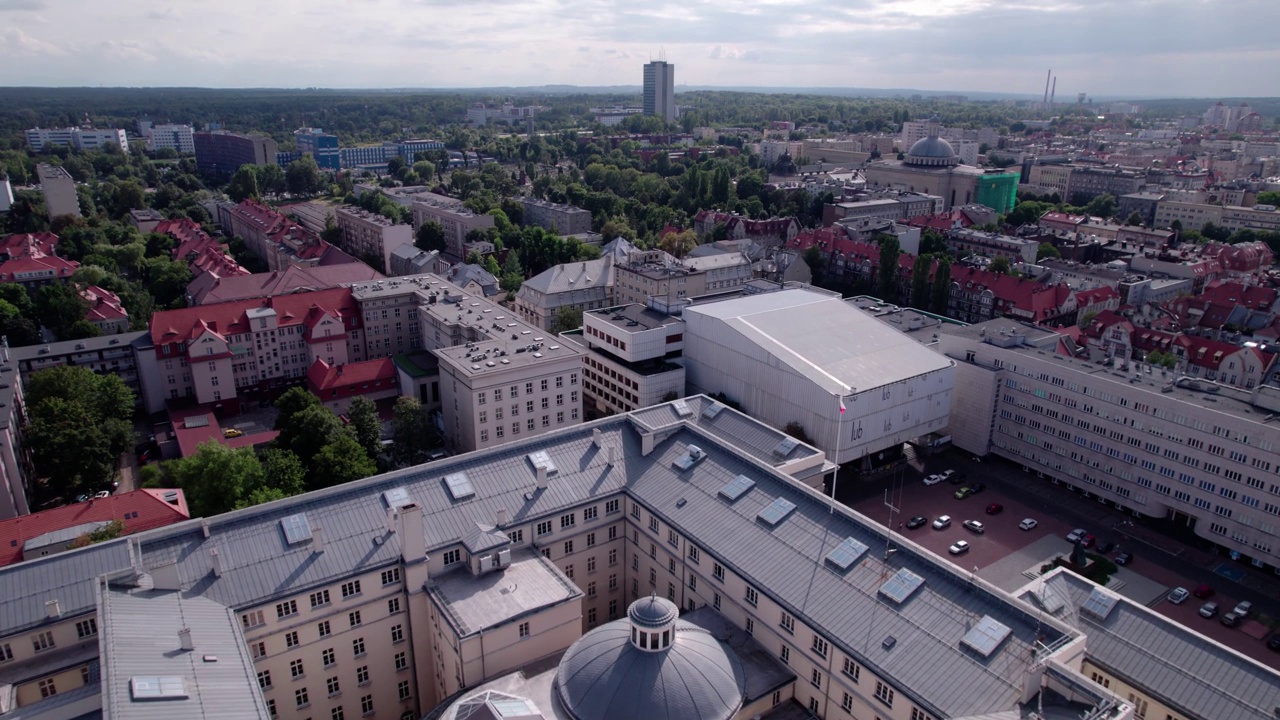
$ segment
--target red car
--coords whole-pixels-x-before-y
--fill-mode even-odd
[[[1087,534],[1082,537],[1081,544],[1086,548],[1090,548],[1094,546],[1096,539],[1092,534]]]
[[[1194,589],[1192,593],[1195,597],[1203,599],[1203,598],[1207,598],[1215,594],[1215,590],[1206,584],[1201,584]]]
[[[991,515],[996,515],[1002,512],[1004,508],[1001,504],[997,503],[991,503],[986,508],[986,514]]]

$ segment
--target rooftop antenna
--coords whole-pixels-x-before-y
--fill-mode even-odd
[[[1051,109],[1054,103],[1054,99],[1056,94],[1056,75],[1053,80],[1049,98],[1049,106]]]
[[[1052,75],[1052,70],[1050,69],[1047,73],[1046,78],[1046,82],[1044,95],[1043,102],[1046,107],[1049,99],[1049,93],[1050,79]]]

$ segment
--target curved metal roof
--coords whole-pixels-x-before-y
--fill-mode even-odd
[[[956,157],[956,152],[949,142],[936,136],[930,136],[922,139],[913,144],[908,153],[908,157],[933,158],[951,158]]]
[[[628,613],[631,622],[638,627],[650,629],[659,628],[669,625],[676,620],[679,614],[678,607],[668,599],[654,596],[637,599],[630,607]]]

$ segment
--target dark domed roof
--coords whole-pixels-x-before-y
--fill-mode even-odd
[[[956,152],[948,141],[936,136],[931,136],[922,139],[913,144],[909,151],[908,156],[912,158],[930,158],[947,159],[956,157]]]
[[[630,621],[638,627],[647,628],[660,628],[670,624],[676,620],[679,614],[678,608],[672,601],[654,596],[636,600],[629,608]]]
[[[675,620],[673,640],[669,646],[657,652],[640,650],[631,642],[632,620],[620,619],[597,628],[584,635],[567,650],[559,665],[555,682],[555,694],[570,717],[580,720],[727,720],[735,716],[742,706],[745,676],[740,660],[729,648],[703,629],[682,620]],[[633,615],[655,607],[643,601],[633,604]]]

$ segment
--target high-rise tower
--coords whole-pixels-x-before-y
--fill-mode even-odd
[[[677,109],[674,100],[674,65],[664,61],[660,60],[647,63],[644,68],[643,110],[645,115],[657,115],[667,122],[672,122],[676,119]]]

